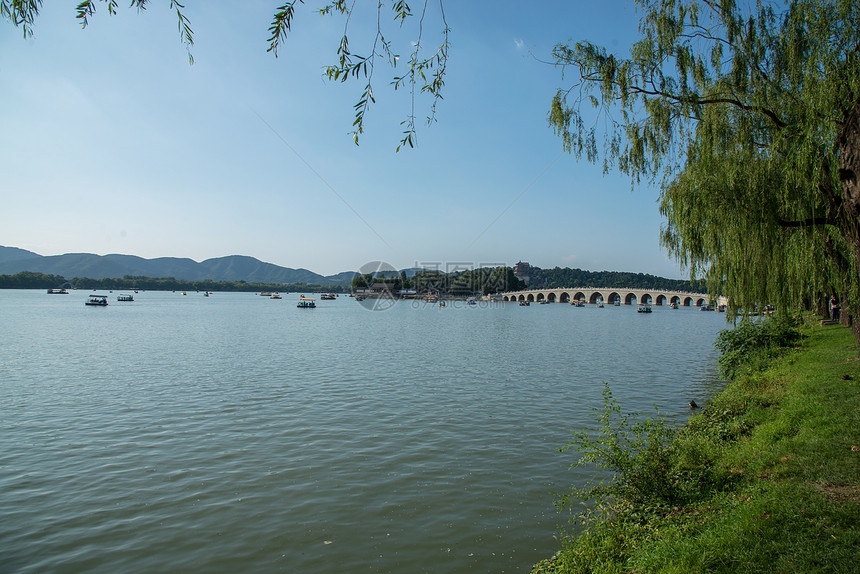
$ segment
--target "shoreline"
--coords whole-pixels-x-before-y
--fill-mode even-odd
[[[624,498],[613,501],[611,514],[593,514],[576,534],[561,536],[561,550],[533,566],[531,574],[622,571],[852,571],[860,544],[860,401],[860,362],[851,329],[837,325],[802,326],[803,339],[800,346],[732,380],[677,432],[666,452],[672,481],[686,488],[684,502],[651,508],[634,515]]]

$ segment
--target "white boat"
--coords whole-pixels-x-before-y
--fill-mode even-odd
[[[85,300],[85,305],[94,306],[107,306],[108,304],[106,295],[90,295],[86,301]]]
[[[646,304],[640,304],[638,307],[637,312],[640,313],[651,313],[652,311],[651,306]]]
[[[124,302],[128,302],[133,301],[133,296],[130,294],[121,294],[117,296],[117,301]]]

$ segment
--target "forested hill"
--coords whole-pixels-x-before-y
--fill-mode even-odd
[[[555,267],[551,269],[543,269],[532,266],[529,270],[529,278],[528,285],[530,289],[576,287],[623,287],[643,289],[657,289],[698,292],[707,292],[705,281],[699,280],[694,282],[682,280],[669,279],[648,274],[626,272],[604,271],[595,272],[577,269]]]

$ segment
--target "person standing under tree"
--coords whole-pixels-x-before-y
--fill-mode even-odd
[[[839,305],[835,295],[832,295],[830,299],[829,305],[830,315],[831,320],[839,322]]]

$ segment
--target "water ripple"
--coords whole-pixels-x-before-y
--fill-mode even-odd
[[[672,418],[684,420],[688,398],[701,399],[717,388],[712,343],[723,323],[716,314],[659,309],[644,318],[630,308],[578,309],[563,305],[441,309],[399,304],[387,312],[369,312],[344,297],[309,312],[296,309],[290,298],[279,301],[248,294],[216,294],[209,298],[142,292],[132,305],[85,309],[80,295],[57,299],[23,291],[0,291],[4,328],[17,334],[0,345],[0,558],[3,572],[144,572],[192,570],[196,572],[422,572],[523,571],[555,549],[555,493],[579,478],[567,470],[571,457],[558,452],[572,429],[591,425],[606,381],[627,410],[650,411],[655,403]]]

